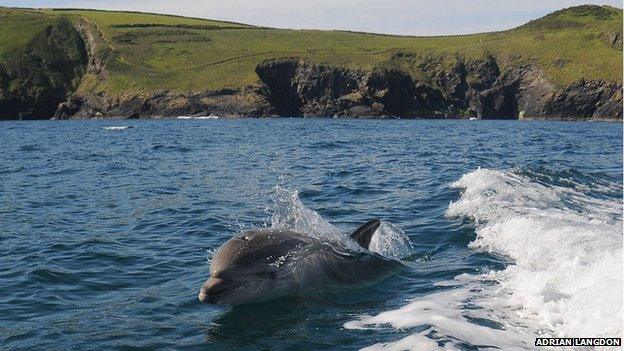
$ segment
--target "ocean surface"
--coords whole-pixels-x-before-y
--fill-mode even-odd
[[[533,349],[535,336],[622,337],[622,124],[525,121],[332,120],[274,119],[270,120],[53,121],[1,122],[0,130],[0,350],[266,350],[514,350]],[[373,217],[384,220],[371,245],[377,253],[403,260],[406,267],[384,281],[368,286],[231,307],[201,305],[196,296],[207,276],[210,257],[221,244],[240,231],[256,227],[287,227],[308,233],[341,236]]]

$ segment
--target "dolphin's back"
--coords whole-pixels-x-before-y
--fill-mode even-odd
[[[326,286],[333,283],[342,285],[346,284],[349,285],[360,284],[364,282],[371,282],[384,277],[394,268],[398,267],[398,262],[367,251],[357,252],[349,251],[337,246],[331,245],[331,243],[323,243],[318,249],[308,253],[299,264],[295,265],[295,273],[302,273],[298,279],[302,281],[312,281],[317,282],[319,286]]]

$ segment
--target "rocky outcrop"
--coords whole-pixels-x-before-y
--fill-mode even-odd
[[[612,31],[614,30],[611,30],[604,32],[601,37],[601,38],[606,45],[614,49],[621,51],[623,50],[623,43],[622,32]]]
[[[179,116],[201,116],[216,115],[224,117],[257,116],[268,116],[275,115],[274,111],[261,89],[248,88],[239,91],[227,89],[197,93],[180,94],[164,91],[146,95],[130,95],[119,97],[111,97],[105,94],[99,94],[88,96],[76,95],[66,102],[60,104],[54,116],[56,119],[79,118],[125,118],[129,119],[174,117]]]
[[[88,62],[86,72],[101,77],[105,75],[105,69],[106,65],[110,60],[114,60],[116,53],[114,49],[107,43],[101,31],[96,24],[81,17],[74,20],[73,24],[75,29],[83,41],[88,58]]]
[[[560,91],[558,91],[549,99],[544,107],[544,112],[543,117],[550,118],[571,120],[588,119],[622,119],[622,86],[617,84],[604,81],[592,82],[581,81],[567,87]]]
[[[467,61],[459,57],[451,63],[444,57],[427,59],[417,65],[424,79],[416,80],[409,74],[398,69],[376,69],[371,72],[365,72],[311,64],[295,59],[265,62],[255,69],[268,90],[268,98],[277,113],[282,116],[326,117],[331,116],[366,117],[437,118],[477,117],[487,119],[506,119],[529,118],[556,119],[622,119],[622,85],[605,81],[593,82],[582,81],[563,88],[558,88],[550,82],[539,68],[529,65],[522,65],[502,70],[493,56],[486,55],[483,59]]]
[[[277,113],[283,116],[303,116],[307,117],[320,116],[332,116],[348,110],[360,104],[358,92],[362,86],[362,72],[348,70],[340,68],[306,64],[295,59],[265,62],[256,68],[256,73],[268,89],[268,98]]]

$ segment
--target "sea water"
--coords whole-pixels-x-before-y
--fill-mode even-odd
[[[0,287],[0,345],[2,349],[211,350],[405,350],[533,349],[536,337],[622,337],[622,124],[509,121],[410,121],[274,119],[266,120],[63,121],[0,123]],[[373,238],[370,250],[403,261],[406,267],[385,281],[370,286],[232,307],[200,305],[196,294],[207,276],[210,257],[221,244],[240,231],[256,227],[287,228],[349,246],[346,233],[373,217],[384,221]]]

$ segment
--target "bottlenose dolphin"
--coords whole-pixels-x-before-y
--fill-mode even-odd
[[[203,285],[199,293],[199,300],[204,303],[223,304],[238,304],[268,300],[276,297],[321,291],[340,286],[360,284],[382,279],[388,275],[393,269],[402,266],[399,262],[379,255],[368,250],[373,235],[380,225],[380,221],[376,219],[361,226],[349,236],[357,245],[355,250],[344,245],[286,230],[276,229],[256,229],[244,232],[227,241],[213,256],[210,267],[210,277]]]

